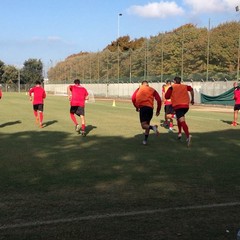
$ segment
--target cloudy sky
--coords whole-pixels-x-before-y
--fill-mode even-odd
[[[208,27],[209,19],[211,27],[229,21],[240,21],[240,12],[236,12],[235,7],[240,5],[240,0],[177,0],[173,1],[123,0],[45,0],[38,1],[34,0],[0,0],[1,11],[0,18],[0,26],[1,30],[0,39],[0,60],[7,64],[21,66],[24,62],[30,58],[34,58],[41,59],[46,67],[52,64],[65,59],[68,56],[83,51],[95,52],[100,51],[119,36],[129,35],[131,39],[154,36],[161,32],[170,31],[186,23],[192,23],[200,27]]]

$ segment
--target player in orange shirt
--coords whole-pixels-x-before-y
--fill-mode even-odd
[[[36,85],[32,88],[29,91],[29,97],[31,102],[32,100],[33,106],[33,110],[37,125],[39,123],[40,128],[44,127],[43,126],[42,124],[43,120],[44,99],[46,98],[46,93],[44,89],[41,85],[41,83],[40,81],[36,81],[35,83]]]
[[[150,122],[153,116],[154,102],[154,98],[157,102],[156,116],[159,116],[161,108],[161,98],[157,91],[153,88],[149,86],[147,81],[143,81],[140,87],[133,93],[132,97],[132,101],[134,106],[139,113],[140,123],[141,121],[141,126],[145,131],[145,136],[143,142],[144,145],[148,144],[147,143],[148,138],[150,130],[153,130],[157,136],[159,134],[157,125],[152,126],[151,124],[150,126]]]
[[[190,135],[187,123],[186,124],[185,115],[189,109],[189,103],[194,104],[194,95],[193,88],[190,86],[186,86],[188,85],[181,84],[181,78],[179,77],[175,77],[174,79],[174,83],[168,90],[165,95],[166,99],[171,99],[173,108],[174,108],[176,114],[178,127],[178,139],[181,139],[182,133],[181,135],[182,128],[187,138],[187,142],[188,148],[190,145],[192,136]],[[190,101],[190,99],[188,91],[189,93],[190,91],[191,99]]]

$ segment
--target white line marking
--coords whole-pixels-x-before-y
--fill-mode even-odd
[[[229,203],[222,203],[216,204],[202,205],[192,206],[180,207],[161,209],[150,210],[136,211],[125,212],[121,213],[117,213],[98,215],[93,215],[82,217],[70,218],[51,220],[46,221],[42,221],[28,222],[20,224],[2,225],[0,226],[0,230],[14,229],[17,228],[24,228],[38,226],[45,225],[49,225],[61,223],[67,223],[69,222],[84,221],[102,219],[112,218],[117,217],[123,217],[141,215],[148,214],[163,213],[171,211],[177,211],[188,210],[201,209],[214,208],[225,207],[240,206],[240,202],[231,202]]]

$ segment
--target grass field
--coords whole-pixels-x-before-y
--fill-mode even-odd
[[[187,120],[193,139],[192,145],[188,149],[184,138],[180,143],[177,139],[177,133],[168,133],[165,128],[159,127],[160,133],[158,137],[151,133],[147,147],[142,145],[143,136],[137,113],[130,102],[116,101],[116,107],[112,107],[112,101],[98,101],[86,104],[87,136],[83,137],[75,133],[69,114],[69,103],[66,97],[48,96],[45,102],[44,117],[45,128],[41,129],[35,125],[31,103],[25,94],[5,93],[4,98],[0,100],[0,209],[0,239],[41,239],[48,240],[52,239],[115,240],[167,240],[171,239],[190,240],[234,240],[240,225],[240,126],[232,127],[233,110],[225,107],[215,108],[193,106],[187,114]],[[159,118],[153,117],[152,124],[159,124],[163,117],[163,110]]]

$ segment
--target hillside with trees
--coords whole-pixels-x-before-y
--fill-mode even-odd
[[[120,37],[106,46],[102,51],[94,52],[84,52],[74,53],[62,61],[57,62],[48,69],[48,78],[50,83],[68,83],[77,78],[86,83],[134,82],[138,82],[144,79],[151,81],[164,81],[172,78],[176,75],[180,76],[185,80],[199,81],[222,80],[226,79],[231,80],[239,78],[240,33],[240,22],[227,22],[210,29],[198,27],[192,24],[187,24],[168,32],[160,33],[158,35],[147,38],[131,39],[129,35]],[[43,79],[43,65],[40,60],[30,59],[24,63],[24,67],[19,70],[12,66],[7,66],[0,60],[0,81],[3,83],[16,82],[20,74],[22,83],[30,83],[38,79]]]

